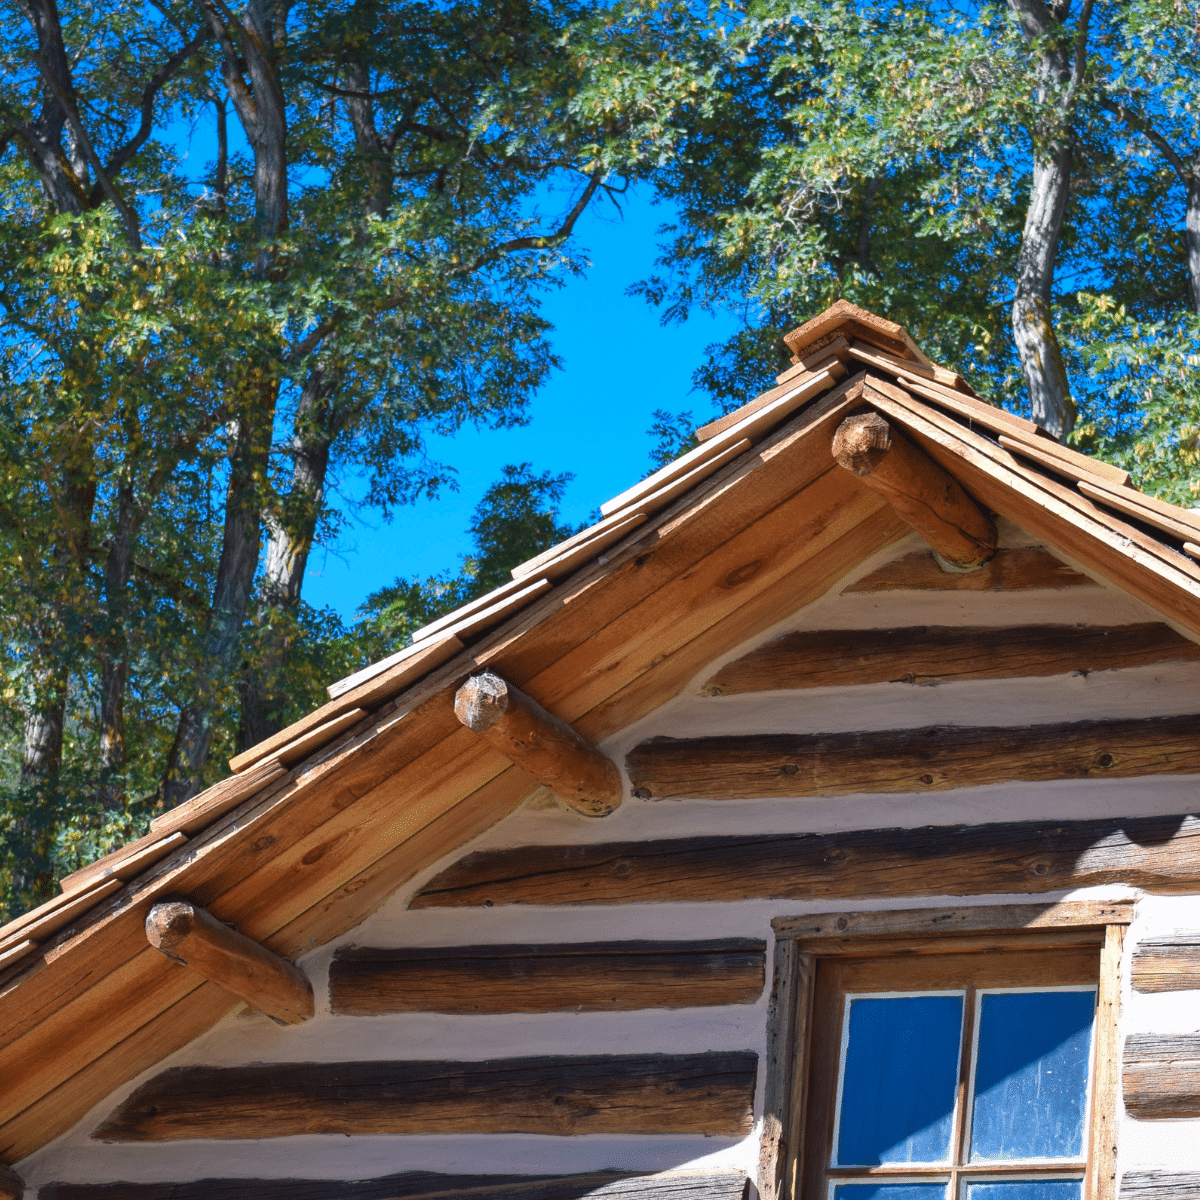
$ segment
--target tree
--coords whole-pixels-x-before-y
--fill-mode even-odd
[[[576,111],[571,97],[611,49],[609,19],[583,4],[384,2],[308,5],[252,0],[236,13],[220,0],[177,0],[135,9],[107,3],[59,13],[52,0],[5,11],[5,86],[0,102],[4,335],[0,350],[11,411],[4,418],[4,574],[15,598],[5,611],[5,645],[23,730],[22,773],[11,792],[9,836],[26,847],[12,887],[30,900],[47,894],[56,846],[80,821],[94,830],[141,819],[147,788],[161,806],[189,796],[218,770],[219,756],[284,724],[312,688],[292,668],[304,637],[329,623],[304,607],[301,585],[310,548],[339,527],[338,480],[365,479],[364,504],[384,513],[453,481],[452,468],[426,459],[427,431],[522,421],[525,401],[555,363],[537,307],[539,291],[579,266],[569,247],[577,218],[639,160],[627,145],[630,123]],[[213,118],[217,155],[200,180],[189,179],[174,150],[176,122]]]

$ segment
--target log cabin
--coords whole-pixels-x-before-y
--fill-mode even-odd
[[[980,401],[965,378],[929,361],[900,325],[841,302],[787,336],[794,364],[767,393],[697,432],[698,447],[604,505],[600,522],[514,570],[511,582],[419,631],[405,649],[329,687],[329,703],[231,761],[229,777],[154,821],[147,835],[62,881],[62,894],[0,930],[0,1197],[45,1200],[1003,1200],[1196,1200],[1200,1181],[1200,516],[1137,491],[1123,471],[1059,445],[1030,422]]]

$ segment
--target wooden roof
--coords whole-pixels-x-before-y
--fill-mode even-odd
[[[330,687],[330,703],[231,761],[232,776],[154,822],[150,834],[64,880],[62,896],[0,928],[0,1159],[14,1163],[65,1131],[110,1091],[205,1031],[234,1006],[228,994],[167,960],[148,945],[142,924],[151,903],[185,896],[284,956],[295,957],[355,926],[406,881],[513,811],[536,785],[454,717],[452,696],[467,674],[490,666],[594,741],[610,736],[676,695],[702,666],[817,597],[868,556],[909,531],[887,504],[832,462],[831,435],[847,413],[867,403],[903,429],[982,503],[1200,636],[1200,517],[1136,492],[1122,471],[1061,446],[1027,421],[980,402],[958,374],[928,362],[900,326],[841,302],[787,337],[796,363],[769,392],[700,431],[701,446],[602,506],[602,521],[514,570],[513,581],[418,632],[411,647]]]

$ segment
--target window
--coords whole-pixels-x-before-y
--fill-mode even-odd
[[[768,1074],[763,1196],[773,1200],[1110,1200],[1101,1180],[1111,1174],[1112,1092],[1117,964],[1126,912],[1084,903],[962,910],[964,925],[997,924],[995,932],[981,938],[972,928],[946,935],[946,910],[809,917],[777,922],[776,978]],[[1037,928],[1038,918],[1060,923],[1053,929]],[[912,937],[924,924],[930,936]]]

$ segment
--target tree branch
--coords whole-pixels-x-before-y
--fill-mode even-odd
[[[1157,132],[1144,117],[1128,108],[1122,103],[1101,95],[1099,102],[1102,108],[1112,113],[1128,127],[1139,133],[1155,146],[1176,172],[1185,186],[1191,171],[1189,167],[1164,136]]]
[[[78,141],[103,188],[105,193],[121,215],[125,223],[127,238],[136,249],[141,250],[140,228],[136,214],[120,195],[94,150],[72,102],[48,68],[39,53],[31,51],[31,58],[60,103]]]
[[[489,249],[471,264],[463,264],[451,274],[470,274],[510,253],[527,250],[547,249],[559,244],[570,236],[576,223],[602,184],[603,178],[603,167],[597,166],[590,174],[589,182],[578,200],[555,232],[547,235],[527,236],[511,239]]]
[[[201,25],[194,36],[179,50],[166,61],[161,69],[151,77],[142,93],[140,126],[133,137],[111,157],[106,169],[110,177],[115,177],[132,156],[138,151],[148,138],[152,130],[154,105],[160,91],[179,69],[211,36],[211,30]]]

